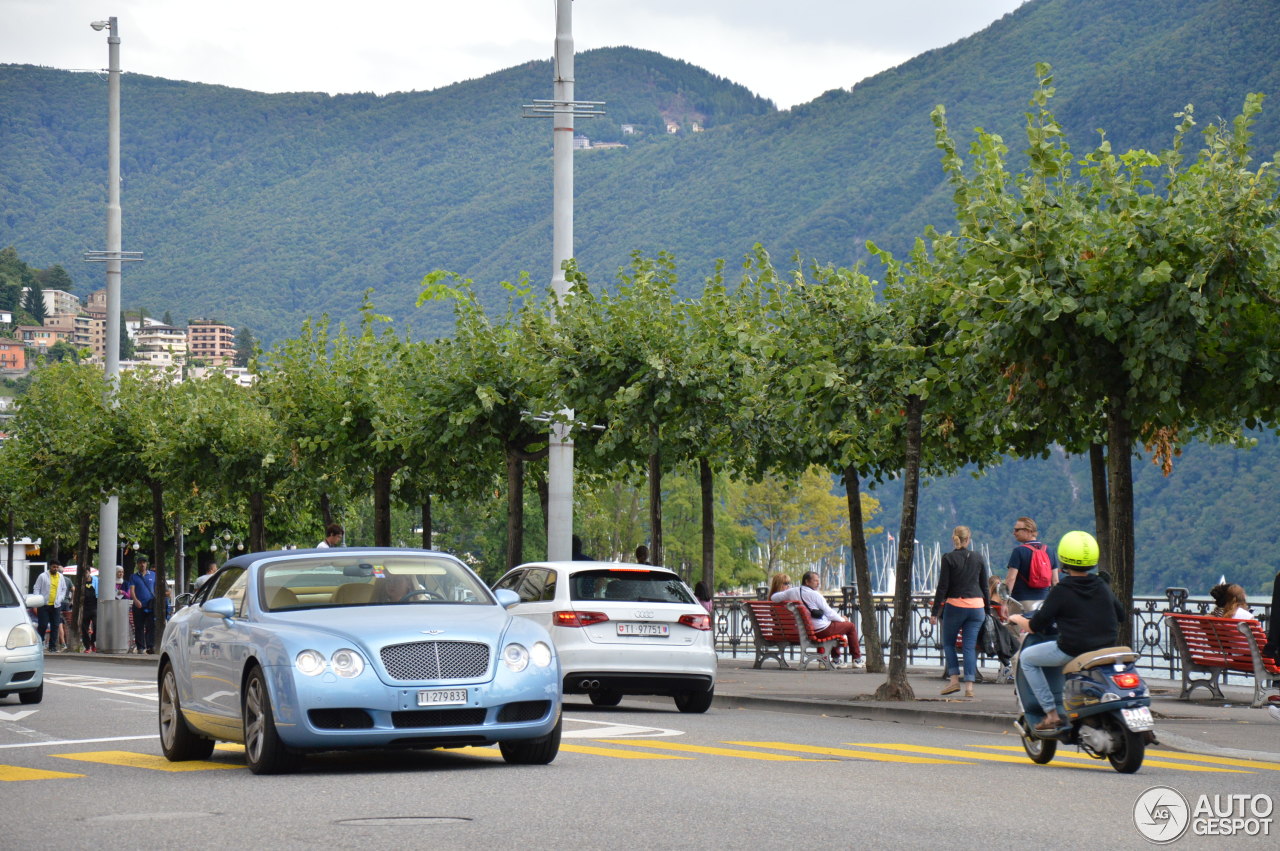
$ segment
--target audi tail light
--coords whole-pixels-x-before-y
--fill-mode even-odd
[[[572,627],[584,627],[609,620],[608,615],[602,612],[557,611],[552,614],[552,622],[553,626]]]
[[[696,629],[706,631],[712,629],[711,618],[709,614],[686,614],[679,617],[679,624]]]

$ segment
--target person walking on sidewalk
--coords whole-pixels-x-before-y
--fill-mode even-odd
[[[1052,553],[1037,537],[1038,533],[1037,524],[1032,518],[1023,516],[1015,521],[1013,534],[1018,543],[1013,549],[1007,565],[1005,581],[1010,597],[1019,603],[1025,612],[1033,611],[1046,599],[1052,586],[1058,581],[1058,569]],[[1050,568],[1047,577],[1033,576],[1032,563],[1038,550],[1047,556]]]
[[[1071,531],[1059,543],[1058,556],[1067,573],[1067,577],[1055,585],[1045,601],[1030,617],[1020,614],[1011,615],[1009,620],[1032,633],[1051,632],[1056,622],[1057,640],[1028,646],[1024,644],[1018,661],[1028,684],[1046,717],[1034,727],[1038,731],[1052,731],[1062,726],[1054,695],[1045,675],[1045,669],[1061,667],[1079,655],[1115,645],[1124,610],[1106,582],[1093,572],[1099,557],[1099,547],[1093,536],[1084,531]]]
[[[58,626],[62,619],[61,608],[64,600],[68,598],[72,583],[66,580],[61,571],[62,565],[54,558],[47,563],[47,571],[38,575],[31,593],[41,597],[44,602],[37,611],[38,623],[37,632],[44,642],[47,631],[47,652],[56,652],[58,644]]]
[[[135,653],[152,653],[154,649],[154,635],[155,623],[153,607],[155,596],[154,591],[155,575],[146,556],[138,556],[136,572],[129,578],[129,588],[132,593],[135,637]]]
[[[863,667],[857,629],[852,623],[830,607],[820,589],[820,577],[817,572],[810,571],[803,574],[801,585],[797,587],[787,587],[771,595],[772,602],[798,601],[809,610],[813,623],[814,633],[817,638],[828,638],[840,635],[847,636],[851,661],[842,663],[833,657],[832,662],[838,667]],[[789,580],[784,583],[789,586]]]
[[[963,679],[966,699],[974,696],[973,688],[977,673],[977,644],[978,634],[990,609],[987,566],[981,556],[969,549],[972,534],[967,526],[956,526],[952,536],[954,550],[943,555],[930,620],[935,625],[942,621],[940,636],[950,681],[941,689],[942,696],[959,692]],[[958,661],[955,647],[957,634],[961,635],[963,658],[963,677]]]

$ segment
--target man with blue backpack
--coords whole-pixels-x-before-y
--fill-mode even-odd
[[[1045,544],[1038,540],[1038,529],[1034,520],[1028,517],[1019,517],[1015,523],[1013,533],[1018,542],[1009,558],[1005,580],[1010,597],[1019,603],[1025,612],[1030,612],[1039,607],[1047,597],[1051,588],[1058,580],[1058,568],[1053,555]]]

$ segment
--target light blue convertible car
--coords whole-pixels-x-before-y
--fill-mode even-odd
[[[304,752],[359,748],[443,748],[498,744],[507,763],[548,764],[558,754],[561,731],[560,665],[544,628],[507,611],[519,598],[511,591],[491,592],[470,569],[450,555],[420,550],[381,548],[336,548],[247,554],[228,561],[167,624],[159,657],[159,729],[164,755],[172,761],[208,758],[216,740],[244,742],[248,767],[256,774],[286,772]]]

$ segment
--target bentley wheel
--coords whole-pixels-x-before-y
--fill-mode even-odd
[[[551,763],[558,753],[561,737],[561,720],[558,719],[554,728],[545,736],[536,739],[505,741],[499,743],[500,750],[505,761],[510,764],[527,765],[545,765]]]
[[[275,724],[269,694],[261,668],[254,667],[246,680],[243,698],[243,719],[246,762],[253,774],[273,774],[285,772],[292,768],[295,760],[279,737]]]
[[[195,735],[187,725],[182,715],[175,674],[171,665],[166,662],[161,671],[159,701],[159,732],[163,755],[171,762],[208,759],[213,750],[215,741]]]

